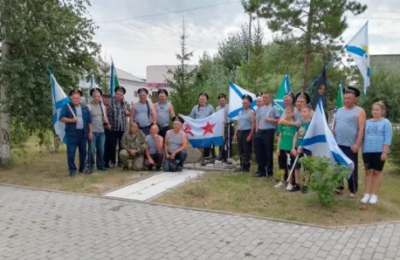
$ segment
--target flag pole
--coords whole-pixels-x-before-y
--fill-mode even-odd
[[[295,159],[291,168],[291,170],[288,176],[287,182],[289,183],[290,180],[292,176],[293,172],[294,169],[298,159],[299,155],[297,155]]]
[[[339,56],[344,49],[345,49],[347,45],[348,44],[344,45],[340,51],[338,51],[332,60],[325,66],[325,70],[327,70]],[[322,73],[320,73],[316,79],[306,88],[305,92],[307,92],[317,81],[320,77]],[[366,24],[359,29],[356,34],[352,35],[354,36],[347,42],[350,43],[355,38],[364,27],[364,26],[368,24],[368,22],[367,20]]]
[[[71,107],[68,102],[67,104],[69,108],[71,113],[72,113],[73,117],[77,117],[76,116]]]

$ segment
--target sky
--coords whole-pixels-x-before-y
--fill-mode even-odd
[[[244,12],[240,1],[229,0],[97,0],[91,0],[92,5],[89,10],[91,16],[100,28],[96,32],[95,40],[102,45],[101,55],[109,61],[111,55],[116,66],[138,77],[146,78],[146,66],[153,65],[172,65],[177,64],[176,53],[180,52],[179,36],[182,31],[182,22],[184,16],[185,24],[185,30],[188,36],[188,51],[194,51],[194,57],[190,63],[195,64],[205,50],[212,55],[217,52],[218,44],[230,34],[236,32],[240,27],[248,22],[249,18]],[[368,4],[368,10],[355,18],[351,13],[347,16],[349,27],[343,34],[345,42],[349,41],[356,32],[369,20],[369,36],[370,54],[399,54],[398,45],[400,41],[400,0],[361,0],[362,4]],[[265,20],[259,19],[260,23],[264,28],[264,37],[266,42],[272,40],[273,36],[272,32],[267,28]],[[176,13],[170,12],[192,9],[194,10]],[[170,14],[158,15],[156,14],[169,13]],[[208,8],[198,8],[208,6]]]

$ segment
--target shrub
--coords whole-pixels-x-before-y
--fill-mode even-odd
[[[331,163],[329,159],[320,157],[316,158],[310,157],[306,157],[299,160],[304,166],[306,170],[302,173],[304,178],[308,179],[308,186],[310,190],[316,192],[321,203],[326,206],[334,202],[335,197],[334,193],[334,189],[338,187],[343,180],[343,178],[348,176],[349,171],[346,167],[337,165],[331,166]]]
[[[392,163],[396,168],[400,168],[400,132],[394,128],[393,131],[392,143],[390,149],[389,158]]]

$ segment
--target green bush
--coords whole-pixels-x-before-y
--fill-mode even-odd
[[[400,133],[398,130],[394,129],[393,128],[393,132],[392,143],[390,149],[389,157],[390,161],[395,167],[400,169]],[[393,172],[395,172],[394,170]]]
[[[329,159],[320,157],[316,158],[310,157],[306,157],[299,160],[304,166],[306,170],[302,174],[304,178],[308,180],[308,186],[310,190],[316,192],[320,201],[322,205],[326,206],[331,204],[335,200],[334,189],[340,185],[344,177],[347,177],[349,171],[346,167],[337,165],[331,166],[331,163]]]

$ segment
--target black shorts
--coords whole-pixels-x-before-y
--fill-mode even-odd
[[[299,156],[296,163],[295,169],[301,169],[301,164],[299,160],[300,160],[300,158],[304,157],[305,154],[308,158],[309,157],[312,155],[312,152],[309,150],[303,148],[303,151]],[[296,149],[297,151],[297,148]]]
[[[363,159],[364,165],[366,170],[369,170],[382,171],[384,167],[385,161],[382,161],[381,158],[381,154],[383,153],[363,153]]]

